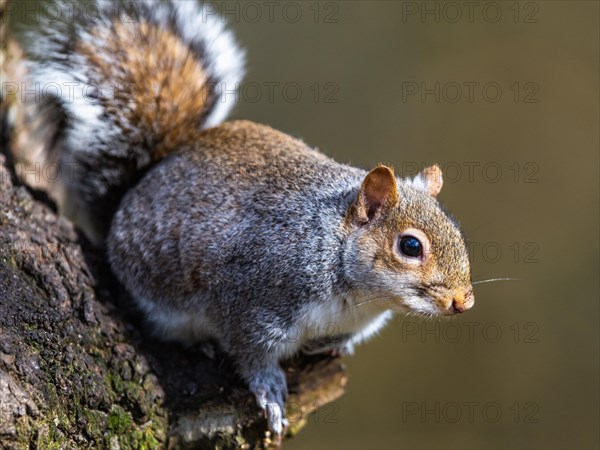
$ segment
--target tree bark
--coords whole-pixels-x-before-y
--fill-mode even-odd
[[[17,99],[3,98],[0,107],[0,154],[0,449],[40,449],[103,448],[117,449],[192,448],[264,448],[278,445],[265,433],[266,421],[246,387],[236,376],[227,358],[205,346],[187,348],[154,340],[144,328],[143,320],[111,273],[102,254],[91,246],[69,221],[57,215],[44,195],[19,184],[9,163],[11,130],[22,120],[22,106]],[[288,404],[290,427],[287,436],[292,436],[306,423],[307,414],[342,395],[346,377],[343,365],[335,358],[301,356],[284,364],[288,378],[290,397]],[[1,63],[0,81],[9,80],[20,70],[18,46],[7,39],[4,21],[0,16]]]

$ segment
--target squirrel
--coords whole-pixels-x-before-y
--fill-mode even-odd
[[[429,315],[451,315],[469,310],[474,301],[467,247],[459,226],[442,208],[437,198],[443,183],[441,169],[435,164],[412,178],[399,178],[390,166],[380,165],[369,171],[341,164],[297,139],[269,127],[248,121],[222,122],[232,106],[225,96],[242,78],[246,57],[223,22],[194,1],[118,2],[96,0],[98,15],[51,22],[34,33],[29,45],[29,76],[34,83],[85,84],[87,97],[76,88],[71,99],[57,96],[48,104],[31,107],[45,115],[37,121],[43,141],[20,156],[24,160],[74,169],[49,189],[63,212],[72,217],[90,236],[99,235],[112,270],[159,336],[186,343],[213,339],[229,357],[266,415],[269,430],[279,437],[285,429],[286,378],[279,362],[301,351],[351,353],[354,345],[376,333],[396,313],[414,312]],[[127,90],[109,89],[115,86],[133,86]]]

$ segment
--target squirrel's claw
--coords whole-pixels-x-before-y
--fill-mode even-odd
[[[276,437],[281,437],[289,423],[285,417],[285,401],[287,397],[287,388],[283,374],[275,372],[272,377],[263,378],[260,388],[255,383],[250,383],[250,390],[254,393],[258,406],[264,410],[267,420],[268,430],[272,432]]]
[[[279,404],[275,403],[267,403],[265,411],[267,416],[268,429],[277,436],[280,437],[283,433],[284,429],[287,427],[288,423],[287,419],[284,418],[284,413],[281,408]]]

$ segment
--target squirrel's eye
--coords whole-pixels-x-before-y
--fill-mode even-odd
[[[412,236],[405,236],[400,239],[398,246],[402,254],[409,257],[418,257],[422,255],[423,251],[423,247],[420,241],[416,238]]]

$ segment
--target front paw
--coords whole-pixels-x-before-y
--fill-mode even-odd
[[[354,344],[350,341],[348,341],[339,347],[332,350],[332,356],[336,357],[349,356],[354,355],[355,351],[354,348]]]
[[[254,394],[259,407],[265,411],[269,430],[279,437],[282,435],[285,428],[289,424],[285,417],[285,402],[287,398],[287,386],[284,374],[280,369],[254,378],[249,384],[250,391]]]
[[[302,352],[309,355],[322,354],[329,354],[334,357],[346,356],[354,354],[354,345],[348,335],[343,335],[341,336],[328,337],[317,339],[315,339],[305,343],[301,349]]]

